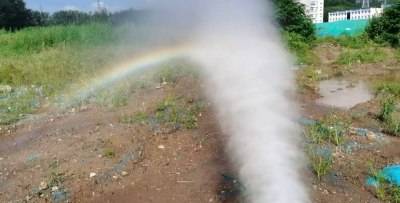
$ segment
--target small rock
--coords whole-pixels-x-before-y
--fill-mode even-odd
[[[90,173],[90,178],[97,176],[97,174],[95,173]]]
[[[30,196],[26,196],[25,200],[28,201],[32,198]]]
[[[376,140],[376,135],[371,131],[367,131],[366,134],[368,140],[372,141]]]
[[[324,194],[328,195],[329,193],[329,191],[328,190],[324,190],[323,193]]]
[[[98,155],[98,158],[102,158],[102,155]]]
[[[43,181],[43,182],[40,183],[39,188],[40,190],[44,190],[48,188],[48,184],[47,183]]]
[[[317,185],[313,185],[313,189],[316,190],[317,190]]]
[[[60,189],[56,186],[54,186],[53,188],[52,186],[52,191],[55,192],[56,192]]]
[[[121,172],[122,176],[124,176],[128,175],[128,173],[124,171]]]
[[[118,177],[114,175],[113,177],[114,179],[118,179]]]
[[[159,145],[158,148],[160,149],[164,149],[166,147],[163,145]]]

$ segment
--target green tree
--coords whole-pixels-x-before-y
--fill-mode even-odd
[[[276,13],[275,14],[277,22],[280,26],[285,32],[295,33],[303,37],[304,42],[311,43],[315,41],[316,37],[315,33],[316,29],[313,23],[311,18],[306,14],[305,5],[295,0],[271,0],[274,5],[275,5],[275,9]]]
[[[393,3],[393,5],[384,9],[382,16],[377,18],[373,18],[366,27],[365,30],[369,37],[378,43],[388,43],[394,46],[398,46],[400,41],[400,0],[398,0]]]
[[[0,0],[0,28],[3,28],[9,30],[15,31],[16,29],[20,29],[30,25],[31,20],[31,14],[30,10],[26,9],[25,1],[21,0]]]
[[[51,24],[56,25],[65,25],[72,24],[81,25],[87,23],[91,21],[91,14],[89,14],[85,12],[74,10],[61,10],[63,11],[58,11],[54,13],[53,14],[51,17]]]

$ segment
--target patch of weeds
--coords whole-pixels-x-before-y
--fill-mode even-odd
[[[115,156],[115,151],[112,149],[105,149],[103,152],[103,156],[109,158],[114,158]]]
[[[126,114],[122,114],[118,119],[119,122],[122,123],[130,123],[131,121],[131,115]]]
[[[358,177],[358,174],[356,170],[355,163],[353,162],[351,162],[351,175],[353,184],[357,184],[356,181]]]
[[[54,171],[52,171],[49,178],[48,183],[49,187],[58,186],[60,186],[63,182],[63,180],[62,176],[58,173]]]
[[[396,98],[391,95],[387,95],[389,96],[384,96],[383,101],[382,99],[381,104],[380,111],[377,117],[379,121],[380,121],[385,124],[385,127],[384,131],[389,134],[395,135],[396,136],[400,135],[400,122],[399,115],[400,115],[396,108],[397,108]]]
[[[313,80],[314,81],[318,81],[320,78],[321,70],[318,70],[310,69],[307,74],[307,77]]]
[[[338,146],[342,146],[345,142],[346,141],[346,137],[345,136],[349,134],[350,128],[350,122],[341,118],[340,117],[335,115],[331,115],[323,118],[318,121],[315,126],[310,126],[305,133],[306,137],[307,137],[314,143],[320,143],[326,141],[331,142],[336,145]]]
[[[59,165],[59,161],[57,160],[55,161],[53,161],[49,166],[50,169],[56,169]]]
[[[396,102],[394,97],[390,95],[388,95],[383,102],[382,100],[381,103],[381,107],[380,112],[377,117],[380,121],[389,123],[391,120],[392,113],[395,111],[396,107]]]
[[[134,119],[137,121],[141,121],[146,119],[147,117],[147,116],[146,112],[142,111],[138,111],[136,114]]]
[[[400,98],[400,83],[389,83],[383,82],[385,83],[374,83],[372,86],[373,91],[377,94],[380,93],[386,94],[390,94],[398,98],[399,96]]]
[[[184,125],[188,129],[193,129],[197,128],[197,121],[196,117],[203,108],[201,104],[195,103],[195,100],[189,103],[187,98],[175,98],[170,94],[166,99],[162,101],[157,103],[154,115],[155,118],[162,123],[167,123],[180,125]]]
[[[344,74],[343,70],[339,70],[333,74],[335,75],[333,76],[338,77],[343,77],[344,75]]]
[[[366,47],[361,49],[355,50],[347,50],[344,52],[340,53],[336,61],[336,63],[341,64],[350,64],[359,62],[362,63],[368,63],[381,62],[387,58],[388,54],[386,51],[376,47],[372,48],[368,47]]]
[[[321,180],[321,177],[327,173],[330,168],[332,164],[332,158],[333,160],[331,153],[319,152],[316,148],[315,146],[308,146],[307,153],[308,156],[311,162],[312,168],[313,166],[314,171],[317,175],[318,179]]]
[[[303,131],[303,135],[313,143],[319,144],[325,141],[325,139],[324,135],[318,132],[318,128],[315,126],[307,126],[305,131]]]

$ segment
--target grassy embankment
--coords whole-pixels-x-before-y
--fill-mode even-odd
[[[90,85],[91,80],[100,73],[109,69],[120,62],[134,56],[133,47],[138,43],[127,33],[132,33],[135,28],[127,25],[116,27],[106,24],[93,24],[78,26],[73,25],[65,26],[54,26],[42,28],[28,28],[12,33],[0,29],[0,86],[0,124],[7,124],[14,123],[23,118],[25,114],[31,114],[43,106],[56,106],[66,102],[71,95],[66,95],[77,86]],[[195,73],[187,61],[176,60],[162,65],[156,69],[142,73],[141,76],[133,75],[122,79],[110,87],[96,90],[95,101],[100,105],[111,110],[126,105],[129,97],[135,89],[155,87],[158,82],[173,82],[183,76],[194,75]],[[68,105],[78,105],[89,101],[85,99],[81,101],[67,101]],[[8,87],[12,88],[10,92]]]

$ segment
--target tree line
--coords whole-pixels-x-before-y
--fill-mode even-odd
[[[149,11],[145,10],[138,10],[130,9],[114,12],[110,12],[105,9],[99,9],[93,12],[86,12],[75,10],[63,10],[55,12],[52,15],[48,12],[27,9],[24,0],[0,0],[0,29],[3,29],[13,31],[21,29],[26,27],[39,26],[66,25],[70,24],[81,25],[93,22],[110,23],[116,25],[126,23],[139,23],[141,18],[146,15]]]

